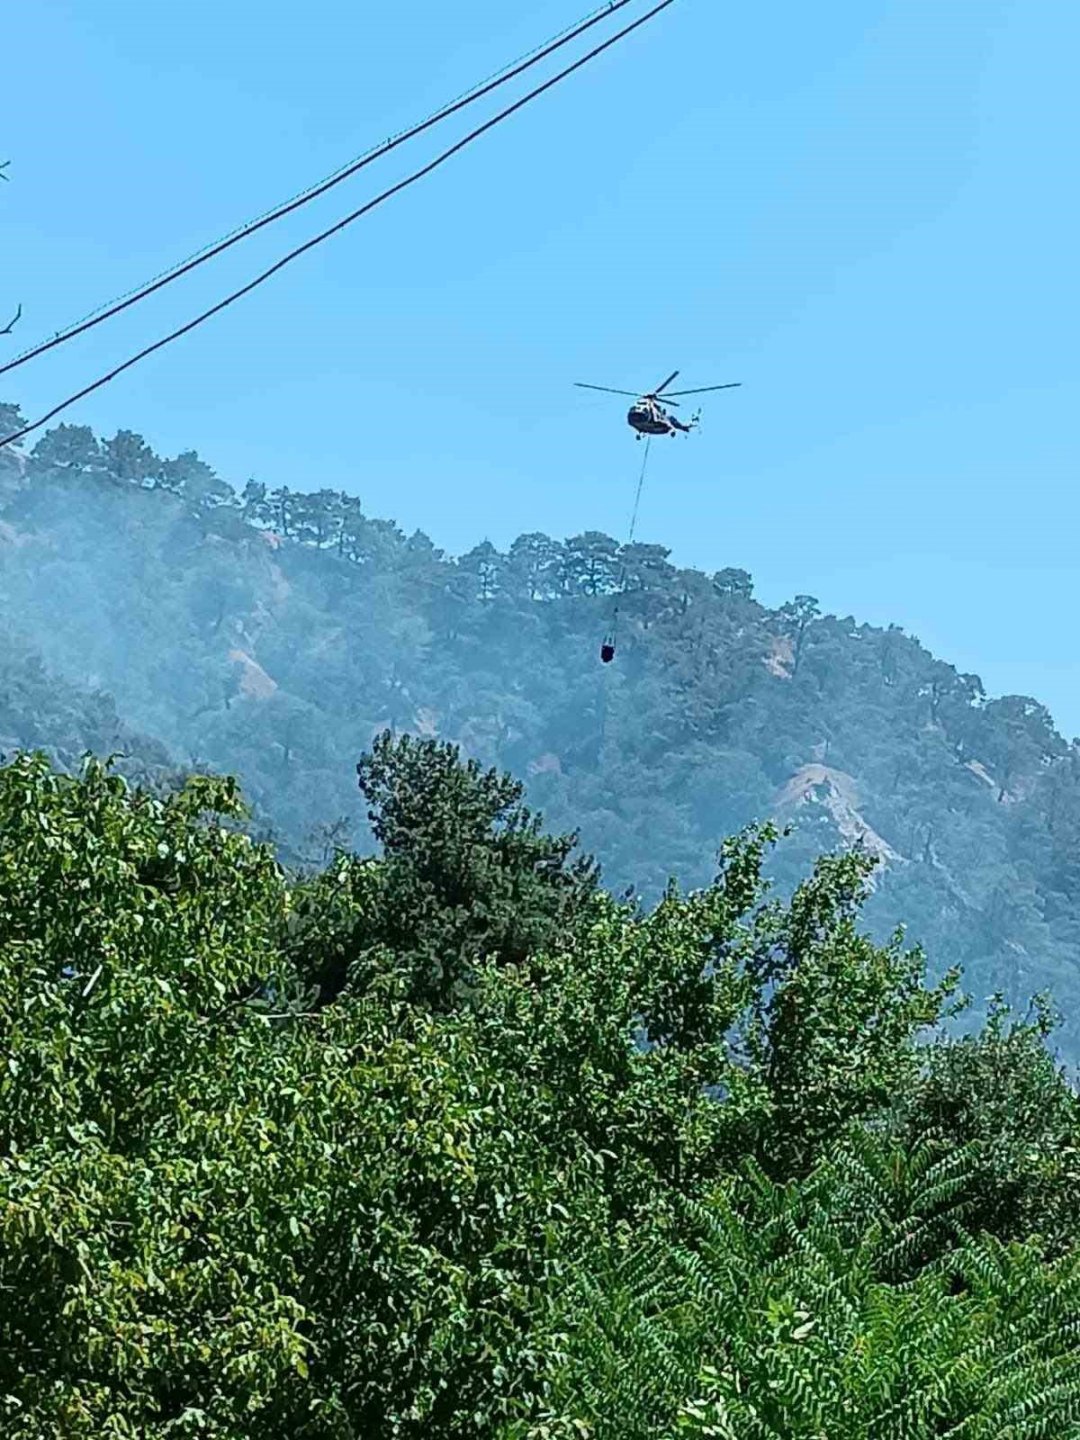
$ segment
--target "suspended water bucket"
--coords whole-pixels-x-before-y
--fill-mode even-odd
[[[613,635],[609,635],[603,640],[600,650],[600,658],[603,663],[609,663],[615,658],[615,639]]]

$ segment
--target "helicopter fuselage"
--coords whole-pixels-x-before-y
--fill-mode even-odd
[[[680,423],[657,403],[642,399],[629,408],[626,422],[640,434],[653,435],[674,434],[679,431],[688,432],[691,427]]]
[[[627,413],[627,423],[635,430],[638,440],[641,436],[687,434],[697,428],[701,411],[696,412],[685,424],[667,410],[662,402],[666,402],[677,408],[682,402],[682,397],[735,387],[738,383],[684,390],[665,393],[680,372],[674,371],[655,391],[637,392],[575,381],[576,387],[632,397],[634,401]]]

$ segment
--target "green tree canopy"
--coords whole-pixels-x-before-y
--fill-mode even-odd
[[[382,848],[380,941],[410,960],[415,994],[445,1004],[471,982],[477,962],[490,957],[509,965],[556,942],[595,892],[598,874],[592,859],[574,855],[577,835],[551,836],[544,833],[541,820],[522,803],[524,787],[510,777],[461,757],[457,746],[383,733],[357,768],[375,839]]]
[[[822,858],[789,903],[770,896],[762,871],[776,833],[755,829],[725,843],[714,882],[645,910],[602,894],[571,836],[547,837],[515,783],[439,744],[381,736],[359,767],[382,852],[365,860],[338,850],[321,873],[296,879],[246,835],[237,785],[206,775],[159,794],[132,788],[97,760],[73,777],[25,753],[0,766],[0,1406],[13,1440],[209,1436],[232,1440],[421,1440],[797,1435],[928,1440],[942,1433],[1069,1435],[1079,1416],[1074,1096],[1038,1056],[1039,1022],[920,1048],[948,988],[926,986],[919,952],[873,945],[858,927],[867,865],[858,857]],[[313,1004],[312,963],[338,955],[351,982]]]

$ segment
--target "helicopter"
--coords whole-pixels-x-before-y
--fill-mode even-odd
[[[636,437],[639,441],[642,435],[670,435],[674,437],[676,433],[689,433],[700,421],[700,411],[694,414],[685,425],[664,407],[679,408],[675,398],[741,386],[741,382],[663,394],[680,373],[678,369],[653,391],[637,395],[627,414],[627,422],[637,432]],[[577,388],[587,388],[617,394],[635,396],[636,392],[576,382]]]

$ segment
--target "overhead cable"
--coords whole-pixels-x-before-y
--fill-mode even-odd
[[[661,0],[653,8],[475,129],[426,165],[411,174],[335,224],[291,251],[253,280],[193,319],[147,347],[48,411],[45,415],[0,440],[0,447],[13,444],[46,424],[57,415],[160,349],[180,338],[259,286],[292,261],[345,228],[387,200],[431,173],[468,145],[644,25],[672,4],[675,0]]]
[[[513,80],[633,1],[611,0],[603,6],[435,112],[423,121],[390,138],[292,198],[233,231],[131,291],[106,304],[42,342],[19,354],[0,366],[1,376],[106,321],[198,267],[253,234],[314,200],[383,156]]]

